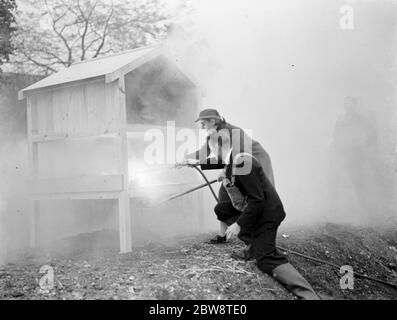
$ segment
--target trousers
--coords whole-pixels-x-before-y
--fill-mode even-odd
[[[238,237],[247,245],[251,244],[253,248],[254,257],[260,270],[266,273],[271,273],[276,267],[289,262],[286,256],[279,252],[276,247],[276,241],[277,231],[280,223],[276,222],[267,222],[254,229],[249,231],[242,228]],[[227,224],[228,226],[234,223],[238,218],[242,212],[234,208],[229,198],[225,189],[222,186],[219,192],[219,201],[214,210],[219,220]]]

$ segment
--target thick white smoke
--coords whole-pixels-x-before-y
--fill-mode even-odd
[[[395,98],[393,79],[395,46],[395,27],[396,1],[328,1],[324,0],[284,1],[253,1],[193,1],[194,10],[192,15],[178,24],[168,42],[170,49],[180,54],[185,63],[201,82],[204,92],[203,107],[215,107],[233,124],[253,130],[253,137],[259,140],[272,157],[277,187],[286,207],[290,222],[304,222],[329,220],[362,223],[368,223],[393,211],[392,198],[385,195],[391,193],[394,185],[393,160],[395,156],[392,123]],[[377,135],[378,181],[367,179],[366,184],[382,189],[374,207],[364,214],[359,200],[354,203],[354,187],[348,180],[340,190],[341,196],[334,200],[332,193],[336,187],[332,183],[332,138],[336,122],[344,112],[344,101],[347,96],[357,96],[360,101],[359,112],[369,120]],[[343,23],[346,16],[346,4],[353,15],[352,29],[343,29]]]
[[[171,52],[179,56],[185,66],[198,80],[203,90],[202,107],[216,107],[230,123],[252,130],[254,136],[271,155],[274,169],[277,189],[285,205],[289,222],[338,221],[369,223],[386,221],[395,210],[393,194],[395,182],[393,168],[395,164],[395,117],[393,109],[396,101],[395,93],[396,1],[331,1],[327,0],[273,1],[194,0],[192,14],[177,21],[166,43]],[[381,189],[373,201],[376,205],[365,212],[354,198],[354,186],[343,183],[338,200],[332,198],[336,188],[329,178],[333,176],[331,143],[336,122],[344,112],[345,96],[359,96],[361,112],[370,122],[377,134],[377,172],[365,183],[378,186],[368,191],[374,195],[376,190]],[[46,204],[49,213],[43,229],[47,238],[79,232],[100,228],[104,225],[117,228],[116,202],[94,204],[86,202],[77,206],[62,203]],[[5,192],[13,193],[13,202],[25,208],[11,207],[9,200],[1,205],[0,211],[6,212],[7,225],[16,226],[2,230],[0,248],[7,246],[2,240],[6,238],[8,248],[17,247],[27,243],[27,231],[26,204],[25,189],[17,183],[26,183],[26,177],[22,178],[19,173],[11,179],[4,178],[17,163],[26,161],[26,142],[22,145],[2,150],[2,191],[0,201],[7,196]],[[189,196],[182,202],[175,202],[166,207],[154,208],[152,213],[145,209],[140,211],[141,224],[145,224],[153,215],[157,217],[156,223],[149,226],[152,234],[168,236],[186,230],[186,217],[178,216],[180,208],[191,202]],[[212,210],[215,203],[208,190],[202,195],[207,229],[216,229],[216,219]],[[340,22],[343,15],[339,9],[348,4],[354,11],[354,29],[341,29]],[[86,149],[86,163],[92,171],[99,171],[96,160],[105,161],[98,150]],[[75,213],[64,215],[64,219],[60,219],[61,208]],[[57,175],[63,172],[59,166],[51,168]],[[73,166],[73,161],[65,157],[64,162]],[[8,181],[13,181],[13,186],[7,186]],[[169,228],[158,227],[169,223]],[[212,178],[217,174],[213,172],[208,175]],[[174,213],[172,220],[167,213]],[[21,166],[26,169],[26,162]]]

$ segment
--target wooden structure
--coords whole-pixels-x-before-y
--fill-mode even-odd
[[[131,154],[142,158],[141,151],[131,150],[131,141],[143,136],[144,130],[155,127],[165,130],[166,120],[175,120],[177,128],[191,126],[199,107],[199,91],[195,82],[178,64],[177,60],[170,56],[162,46],[150,46],[117,54],[76,63],[20,91],[19,98],[27,100],[29,154],[32,178],[30,243],[32,247],[37,246],[38,236],[38,221],[40,214],[40,201],[52,199],[117,199],[120,237],[120,252],[127,252],[131,251],[131,225],[130,198],[134,196],[130,181],[130,177],[134,170],[131,166]],[[90,164],[86,165],[87,172],[68,170],[62,170],[66,163],[57,162],[56,156],[66,147],[69,141],[82,141],[87,139],[95,144],[106,141],[117,148],[118,156],[111,158],[117,162],[113,169],[105,168],[108,164],[104,161],[95,173],[89,171]],[[53,172],[47,170],[50,166],[54,168]]]

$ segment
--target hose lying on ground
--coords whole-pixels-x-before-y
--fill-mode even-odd
[[[320,259],[309,256],[292,250],[283,248],[278,246],[276,246],[279,250],[293,254],[307,259],[316,262],[328,265],[338,269],[339,270],[342,268],[336,264]],[[353,270],[353,274],[357,277],[369,280],[383,284],[391,287],[395,289],[397,289],[397,285],[393,283],[391,283],[378,279],[358,273],[354,271]]]

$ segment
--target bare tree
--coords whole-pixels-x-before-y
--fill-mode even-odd
[[[62,0],[26,0],[28,4],[25,9],[18,12],[17,17],[18,29],[14,36],[13,41],[16,51],[10,62],[12,67],[21,71],[33,73],[48,74],[57,70],[62,66],[67,67],[77,61],[93,58],[110,53],[134,48],[148,44],[165,35],[167,31],[167,27],[173,14],[167,12],[164,5],[158,0],[109,1],[103,0],[78,0],[74,1]]]
[[[14,12],[16,8],[15,0],[1,0],[0,3],[0,66],[4,62],[8,61],[10,55],[14,49],[11,43],[11,38],[12,34],[15,30],[14,21],[15,23]]]

